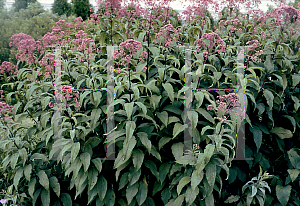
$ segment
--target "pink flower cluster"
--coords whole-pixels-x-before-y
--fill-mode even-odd
[[[216,33],[212,32],[213,33],[204,33],[201,38],[196,40],[195,43],[197,46],[196,51],[194,51],[194,54],[196,54],[200,52],[200,47],[202,47],[205,49],[207,49],[208,53],[205,54],[207,58],[208,54],[209,53],[212,54],[216,52],[222,52],[222,51],[224,52],[226,48],[223,41],[220,36]],[[214,47],[212,46],[217,46],[217,47],[216,51],[212,53],[210,53],[212,48]],[[209,40],[208,45],[207,47],[207,42],[204,40]],[[216,43],[214,42],[215,40],[216,42]]]
[[[5,91],[1,90],[0,91],[0,100],[4,98],[3,92]]]
[[[62,90],[61,94],[57,93],[55,93],[55,97],[59,99],[62,98],[63,103],[62,101],[61,106],[63,107],[68,107],[74,105],[76,109],[80,109],[80,102],[78,102],[79,94],[79,92],[73,88],[72,87],[72,86],[63,85],[61,90]],[[56,103],[53,104],[53,103],[51,100],[48,105],[51,109],[54,105],[59,105]],[[68,104],[68,100],[69,102],[70,100],[74,100],[73,101]]]
[[[226,113],[227,114],[228,114],[230,110],[236,107],[240,104],[239,102],[239,98],[237,94],[235,93],[229,93],[229,94],[221,96],[218,96],[219,100],[218,100],[215,102],[219,105],[218,106],[215,111],[212,105],[208,105],[207,110],[214,110],[215,113],[218,114],[218,111],[222,111],[224,113],[223,117],[218,117],[218,118],[222,123],[226,121],[227,119]],[[225,99],[225,103],[224,101]]]
[[[135,56],[138,50],[142,50],[142,46],[140,42],[132,39],[129,39],[119,45],[119,52],[118,50],[114,52],[114,60],[119,59],[121,60],[121,62],[124,58],[127,63],[131,63],[130,62],[133,57],[134,54]],[[142,62],[145,60],[142,60],[148,56],[147,52],[143,51],[139,57],[140,57],[139,61]],[[126,63],[122,62],[121,65],[125,66],[125,64]],[[129,55],[128,53],[129,51]]]
[[[9,115],[10,113],[14,113],[16,109],[14,106],[11,106],[6,103],[2,102],[0,102],[0,112],[1,118],[5,120],[9,119]]]
[[[12,54],[16,54],[15,55],[18,60],[24,61],[28,61],[30,63],[34,63],[36,57],[33,56],[33,53],[37,47],[36,42],[32,37],[28,35],[23,33],[18,33],[20,34],[15,34],[10,38],[14,41],[9,43],[9,46],[12,47]],[[19,52],[14,51],[14,49],[17,49]]]
[[[5,73],[10,79],[13,75],[17,75],[19,73],[17,69],[17,66],[11,63],[12,62],[4,61],[0,67],[0,74],[4,74]]]
[[[168,48],[169,46],[170,48],[171,44],[176,44],[176,42],[179,37],[179,36],[178,32],[182,32],[181,31],[180,27],[178,30],[174,28],[172,24],[168,24],[161,28],[160,27],[160,31],[156,34],[157,39],[165,38],[165,42],[164,46]],[[154,43],[158,43],[155,41],[154,39]]]

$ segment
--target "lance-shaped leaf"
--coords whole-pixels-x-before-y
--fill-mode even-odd
[[[270,131],[270,132],[275,134],[281,138],[282,139],[288,138],[292,138],[293,136],[292,132],[290,130],[282,128],[283,127],[276,127],[274,128]]]
[[[167,92],[169,97],[172,102],[173,105],[174,101],[174,91],[172,85],[169,83],[163,83],[163,86],[164,88]]]

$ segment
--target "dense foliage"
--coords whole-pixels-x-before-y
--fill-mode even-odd
[[[72,12],[72,5],[66,0],[55,0],[52,6],[52,13],[56,14],[61,15],[65,14],[66,16],[70,16]]]
[[[115,1],[102,3],[97,13],[92,13],[86,22],[80,16],[71,23],[60,19],[50,32],[37,41],[29,35],[17,34],[12,36],[10,45],[18,61],[16,65],[3,61],[0,71],[1,78],[9,79],[14,92],[0,96],[6,100],[0,103],[1,126],[0,153],[2,179],[0,186],[6,191],[1,197],[20,205],[162,205],[172,206],[191,205],[273,205],[300,205],[300,155],[299,150],[300,130],[299,103],[300,61],[300,11],[290,6],[276,8],[265,14],[257,10],[250,10],[245,16],[233,8],[225,8],[219,20],[214,22],[202,7],[189,8],[184,12],[185,17],[178,16],[171,8],[157,5],[150,10],[144,10],[133,4],[123,7]],[[244,150],[247,160],[233,160],[241,145],[237,144],[237,132],[245,136]],[[33,125],[21,124],[25,118],[31,118]],[[242,52],[244,64],[236,61]],[[12,96],[19,100],[16,104],[10,104]],[[54,57],[61,51],[61,60]],[[192,142],[187,141],[186,136],[192,136]],[[228,88],[236,89],[237,93],[231,92]],[[244,99],[237,95],[242,91]],[[244,113],[235,109],[246,109]]]
[[[91,13],[90,11],[91,3],[90,5],[89,0],[72,0],[73,5],[73,9],[74,13],[77,17],[82,17],[82,18],[84,21],[87,20]]]

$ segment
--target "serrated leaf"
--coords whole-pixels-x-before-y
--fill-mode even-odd
[[[50,206],[50,191],[48,190],[42,189],[41,194],[41,198],[43,205],[44,206]]]
[[[172,85],[169,83],[164,83],[162,84],[164,88],[167,92],[169,97],[172,102],[173,105],[174,101],[174,91]]]
[[[17,187],[21,178],[23,175],[23,168],[21,167],[19,167],[16,172],[14,177],[13,184],[14,185],[17,190],[19,188]]]
[[[187,176],[184,177],[180,180],[178,185],[177,186],[177,194],[180,195],[182,188],[186,185],[191,181],[191,177]]]
[[[225,203],[232,203],[237,202],[240,198],[240,196],[239,195],[233,196],[235,195],[231,195],[231,196],[227,198],[224,202]]]
[[[158,145],[159,145],[159,150],[166,144],[171,140],[173,139],[168,137],[167,137],[164,137],[160,138]]]
[[[104,200],[105,195],[107,190],[107,180],[102,176],[100,176],[97,183],[98,197],[99,195],[100,200]]]
[[[168,113],[165,111],[164,111],[160,113],[158,112],[156,113],[157,117],[161,120],[166,127],[167,127],[168,123]]]
[[[60,196],[60,185],[57,178],[54,176],[49,179],[50,185],[50,186],[59,198]]]
[[[272,110],[273,106],[274,97],[272,92],[266,89],[263,91],[263,92],[265,99],[266,97],[267,103],[269,106],[270,107],[269,110]]]
[[[14,168],[15,170],[15,167],[17,163],[19,157],[19,153],[15,153],[11,156],[10,160],[10,164],[13,170]]]
[[[175,123],[173,130],[173,139],[181,132],[185,130],[185,125],[183,125],[179,123]]]
[[[30,175],[32,170],[32,166],[30,163],[28,166],[27,164],[24,168],[24,175],[27,181],[30,181]]]
[[[88,189],[89,191],[92,190],[97,183],[98,177],[98,173],[97,169],[93,168],[90,168],[88,172]]]
[[[211,122],[214,123],[214,120],[212,116],[205,110],[201,108],[199,108],[195,110],[202,115],[204,117],[206,117],[204,118]]]
[[[188,204],[188,206],[192,204],[192,202],[193,204],[196,198],[199,193],[199,189],[197,186],[193,191],[191,187],[188,187],[185,194],[185,199]]]
[[[138,182],[133,185],[129,186],[126,190],[126,197],[128,205],[130,204],[134,196],[136,196],[138,192],[138,186],[139,186]]]
[[[205,174],[207,181],[210,186],[213,186],[215,182],[216,174],[216,165],[213,163],[211,162],[207,164],[205,168],[206,171]]]
[[[163,163],[159,168],[159,178],[161,183],[163,183],[164,179],[165,181],[166,176],[169,172],[171,165],[172,164],[167,163]]]
[[[204,172],[202,170],[200,173],[196,170],[194,170],[192,174],[191,181],[191,186],[192,190],[196,190],[194,189],[199,185],[202,180],[204,176]]]
[[[131,118],[132,113],[134,104],[134,102],[130,102],[132,103],[125,103],[124,106],[127,116],[128,120],[132,119]]]
[[[47,174],[46,175],[45,171],[41,170],[37,173],[37,175],[39,178],[39,183],[47,190],[49,190],[49,180]]]
[[[252,130],[253,130],[253,138],[257,148],[257,152],[258,152],[261,146],[262,140],[262,132],[258,127],[254,126]]]
[[[136,196],[137,201],[139,206],[143,204],[145,201],[147,197],[148,189],[147,183],[146,185],[144,181],[141,181],[139,184],[139,188],[138,192]]]
[[[72,145],[71,154],[71,162],[72,164],[75,160],[80,150],[80,144],[81,143],[77,142]]]
[[[277,198],[281,204],[282,205],[284,206],[287,205],[288,201],[290,197],[292,187],[291,185],[285,186],[286,187],[280,185],[276,185],[276,194]]]
[[[135,122],[133,121],[127,121],[126,124],[126,137],[127,139],[131,139],[135,130],[136,126]]]
[[[299,169],[300,169],[300,157],[294,148],[291,149],[287,152],[288,154],[289,159],[294,168]]]
[[[140,169],[142,164],[143,164],[144,157],[144,153],[141,150],[137,149],[138,150],[134,150],[133,153],[133,164],[135,168],[135,172],[136,171]]]
[[[148,137],[147,133],[143,132],[139,132],[138,134],[137,132],[137,135],[140,139],[142,144],[146,147],[149,153],[151,152],[151,142],[148,138]]]
[[[292,138],[293,136],[292,132],[290,130],[282,128],[283,127],[276,127],[274,128],[270,131],[270,132],[275,134],[281,138],[282,139],[288,138]]]
[[[102,172],[102,163],[100,158],[96,158],[92,160],[92,161],[100,174],[101,170]]]
[[[80,159],[82,163],[84,168],[84,172],[87,172],[88,169],[90,164],[91,158],[90,154],[87,152],[85,152],[80,155]]]
[[[33,198],[34,198],[34,194],[36,181],[36,180],[35,176],[33,179],[32,177],[29,183],[28,189],[29,195]]]
[[[293,81],[292,87],[294,87],[298,85],[300,81],[300,76],[296,74],[297,75],[292,75],[292,83]]]

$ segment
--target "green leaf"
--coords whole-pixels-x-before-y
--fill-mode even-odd
[[[33,198],[34,198],[34,194],[33,196],[35,190],[36,178],[34,177],[33,179],[32,177],[29,183],[28,189],[29,195]]]
[[[185,130],[185,125],[183,125],[179,123],[175,123],[173,130],[173,139],[181,132]]]
[[[180,180],[178,185],[177,186],[177,194],[180,195],[182,188],[186,185],[191,181],[191,177],[187,176],[184,177]]]
[[[125,152],[125,160],[128,160],[130,157],[135,146],[137,142],[135,138],[134,137],[132,138],[125,144],[125,140],[123,145],[123,149]]]
[[[237,202],[240,198],[240,196],[236,195],[237,196],[232,195],[230,196],[226,199],[224,203],[232,203]]]
[[[127,139],[131,139],[135,130],[136,126],[135,122],[131,121],[127,121],[126,124],[126,137]]]
[[[298,74],[294,75],[292,75],[292,83],[293,81],[292,87],[294,87],[298,85],[300,81],[300,75]]]
[[[199,91],[194,94],[194,95],[197,101],[198,101],[197,104],[197,108],[199,108],[202,104],[204,99],[204,95],[203,92]]]
[[[212,193],[208,195],[205,199],[205,205],[210,206],[214,206],[214,198]]]
[[[159,145],[159,150],[166,144],[171,140],[173,139],[168,137],[167,137],[164,137],[160,138],[158,145]]]
[[[272,110],[273,106],[273,103],[274,97],[271,91],[270,91],[266,89],[263,91],[263,92],[265,99],[266,97],[267,103],[269,106],[270,107],[269,110]]]
[[[294,148],[290,149],[287,153],[288,153],[288,156],[292,165],[295,167],[293,168],[300,169],[300,157]]]
[[[216,174],[216,165],[213,163],[211,162],[207,164],[205,168],[206,171],[205,174],[207,181],[211,187],[212,186],[213,186],[215,182]]]
[[[149,168],[151,172],[157,179],[159,181],[158,177],[159,179],[159,174],[157,170],[157,168],[154,162],[149,160],[145,160],[144,163],[147,168]]]
[[[167,128],[168,122],[168,113],[165,111],[161,112],[162,113],[157,112],[155,113],[159,119],[163,122],[163,123]]]
[[[284,206],[287,205],[288,201],[290,197],[292,186],[290,185],[284,187],[280,185],[276,185],[276,194],[277,198],[281,204],[282,205]]]
[[[143,132],[138,132],[137,135],[140,139],[142,144],[146,147],[149,153],[151,152],[151,142],[148,138],[148,137],[147,133]]]
[[[47,174],[46,175],[45,171],[41,170],[37,173],[37,175],[39,178],[39,183],[47,190],[49,190],[49,180]]]
[[[275,134],[281,138],[282,139],[288,138],[292,138],[293,136],[292,132],[290,130],[282,128],[283,127],[274,127],[270,132]]]
[[[115,204],[115,194],[113,190],[111,189],[110,188],[106,194],[104,201],[106,206],[114,206]]]
[[[122,189],[128,182],[128,174],[130,173],[127,172],[125,173],[121,176],[121,178],[119,182],[119,187],[118,191]]]
[[[139,188],[136,198],[139,206],[143,204],[145,201],[147,197],[148,190],[148,186],[147,185],[144,181],[140,181],[139,186]]]
[[[271,55],[267,55],[266,60],[265,59],[264,65],[268,73],[272,73],[274,70],[274,64],[273,64],[271,59]]]
[[[133,185],[129,186],[126,190],[126,196],[128,205],[129,205],[134,197],[135,196],[137,195],[138,191],[138,186],[139,186],[138,182]]]
[[[167,92],[169,97],[172,102],[173,105],[174,101],[174,91],[172,85],[169,83],[164,83],[162,84],[164,88]]]
[[[128,120],[132,119],[131,118],[132,113],[134,104],[134,102],[130,102],[132,103],[125,103],[124,106],[127,116]]]
[[[89,191],[92,190],[97,183],[98,177],[98,172],[96,168],[90,168],[88,172],[88,189]]]
[[[54,176],[49,179],[50,185],[51,187],[58,197],[60,197],[60,185],[57,178]]]
[[[257,149],[257,153],[258,152],[260,147],[261,147],[262,139],[262,132],[258,127],[254,126],[252,130],[253,130],[253,135],[254,141],[256,145]]]
[[[202,115],[206,119],[214,124],[215,123],[213,117],[205,110],[201,108],[197,108],[196,111]]]
[[[139,107],[140,108],[141,108],[145,116],[147,113],[147,108],[143,103],[139,102],[135,102],[135,105],[136,103]]]
[[[19,167],[16,172],[14,177],[13,184],[14,185],[17,190],[19,188],[17,187],[21,178],[23,175],[23,168],[21,167]]]
[[[72,201],[71,196],[67,193],[62,193],[61,196],[61,200],[63,204],[63,206],[72,206]]]
[[[191,180],[191,184],[192,190],[195,190],[198,185],[199,185],[202,180],[204,176],[204,172],[202,170],[200,173],[196,170],[194,170],[192,174]]]
[[[19,153],[14,153],[11,157],[10,162],[10,166],[11,164],[12,169],[15,169],[15,167],[17,163],[19,157]]]
[[[296,128],[296,122],[294,118],[290,116],[286,115],[283,115],[283,117],[285,117],[290,120],[294,128],[293,134],[295,132]]]
[[[171,165],[172,164],[167,163],[163,163],[159,168],[159,178],[161,183],[163,183],[164,179],[165,181],[166,176],[169,172]]]
[[[300,104],[299,99],[295,96],[291,96],[292,100],[295,102],[294,107],[296,111],[297,111],[300,106]]]
[[[144,157],[144,153],[141,150],[137,149],[138,150],[134,150],[133,153],[133,164],[135,168],[135,172],[136,171],[140,169],[142,164],[143,164]]]
[[[28,165],[26,165],[24,169],[24,174],[27,181],[30,181],[30,176],[32,169],[32,165],[30,164]]]
[[[43,205],[44,206],[49,206],[50,204],[50,191],[48,190],[42,189],[41,194],[41,198]]]
[[[84,168],[84,172],[87,172],[88,168],[90,164],[91,158],[90,154],[87,152],[85,152],[80,155],[80,159],[82,163]]]
[[[73,143],[71,151],[71,162],[72,164],[75,160],[80,150],[80,143],[78,142],[74,143]]]
[[[300,172],[300,170],[298,169],[289,169],[287,170],[292,181],[293,183],[295,180],[298,176]]]
[[[172,151],[173,155],[175,158],[176,159],[178,159],[183,156],[183,150],[184,146],[183,143],[179,142],[180,143],[176,143],[171,146]]]
[[[98,195],[101,201],[102,200],[103,202],[107,189],[107,180],[102,176],[100,176],[98,180],[97,185]]]
[[[183,195],[178,196],[175,201],[173,200],[174,201],[170,200],[167,205],[166,203],[166,206],[182,206],[183,200],[184,202],[185,194],[181,194]]]
[[[102,163],[100,158],[96,158],[92,160],[92,161],[100,174],[101,171],[102,169]]]
[[[27,152],[25,148],[23,148],[17,151],[19,152],[21,158],[23,161],[23,166],[24,168],[27,158]]]
[[[188,204],[188,206],[194,203],[194,202],[196,198],[199,193],[199,189],[198,187],[193,190],[191,187],[188,187],[185,194],[185,199]]]

